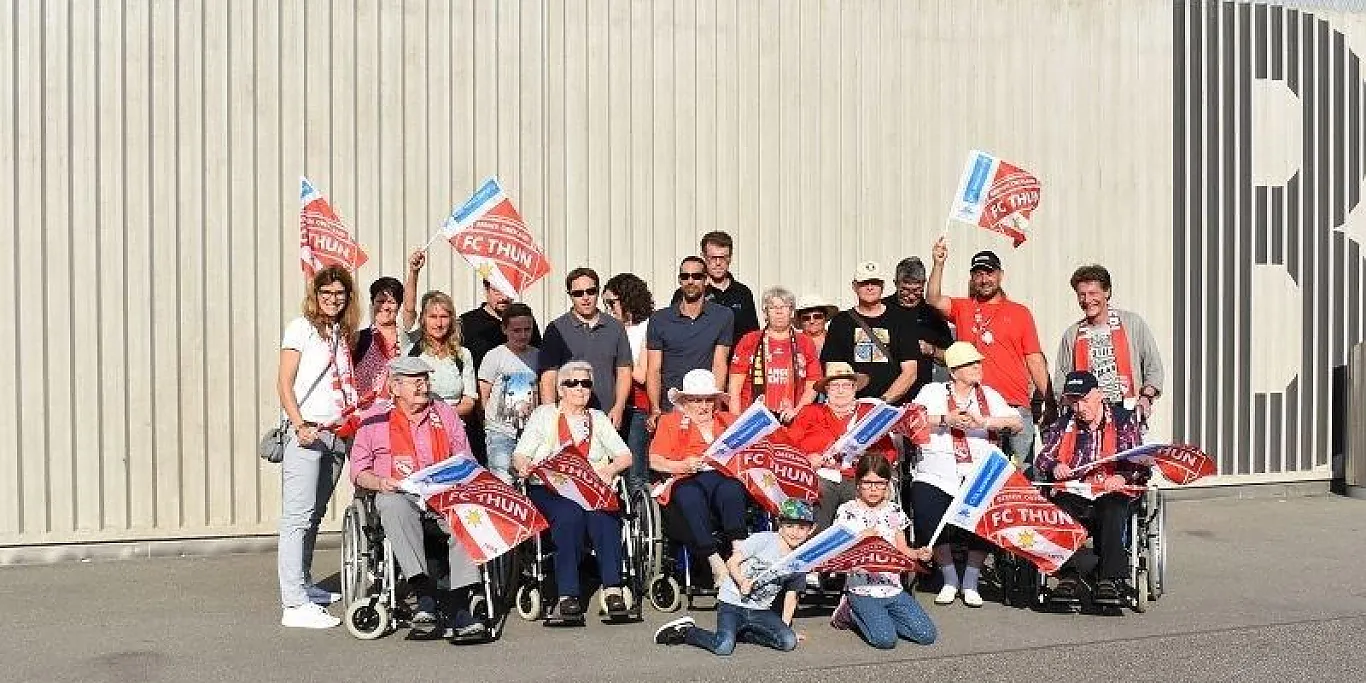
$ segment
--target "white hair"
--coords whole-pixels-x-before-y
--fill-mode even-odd
[[[581,360],[572,360],[562,365],[557,371],[557,375],[561,380],[576,372],[586,372],[592,380],[594,373],[592,365],[589,362]]]
[[[796,303],[796,297],[791,291],[781,286],[773,286],[768,288],[762,293],[761,300],[762,305],[766,307],[771,299],[777,299],[789,307],[795,309]]]

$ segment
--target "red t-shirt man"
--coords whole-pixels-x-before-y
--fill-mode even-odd
[[[982,302],[972,298],[953,298],[949,319],[955,325],[957,340],[972,343],[985,358],[983,362],[983,383],[995,389],[1011,406],[1028,406],[1031,398],[1030,379],[1025,360],[1026,355],[1042,352],[1035,324],[1030,310],[1023,305],[1010,300],[1002,293],[992,301]]]
[[[768,338],[762,329],[745,334],[736,345],[729,370],[731,376],[741,376],[737,404],[731,408],[738,413],[754,401],[754,389],[757,384],[762,387],[765,404],[773,412],[779,414],[786,410],[800,409],[802,397],[813,384],[823,376],[819,356],[812,341],[808,336],[790,331],[787,339]]]

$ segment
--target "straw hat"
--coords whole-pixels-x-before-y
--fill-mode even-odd
[[[814,384],[815,390],[824,394],[828,381],[836,379],[850,379],[854,381],[856,392],[863,389],[868,383],[869,375],[856,372],[850,363],[835,361],[826,364],[824,376]]]
[[[944,352],[945,365],[951,370],[969,364],[982,361],[984,357],[975,346],[967,342],[957,341],[950,345]]]
[[[797,314],[807,310],[820,310],[825,313],[827,319],[831,319],[840,310],[837,306],[827,303],[821,296],[813,294],[804,294],[798,300],[795,309]]]
[[[715,376],[712,371],[704,369],[694,369],[684,375],[681,388],[670,388],[667,393],[668,400],[672,404],[677,405],[682,397],[707,397],[724,401],[728,401],[729,397],[726,392],[717,389]]]

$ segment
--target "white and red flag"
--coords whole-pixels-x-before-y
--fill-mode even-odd
[[[619,511],[621,502],[612,487],[601,479],[588,461],[577,451],[566,449],[538,463],[531,471],[549,488],[559,495],[578,503],[584,509],[590,511]]]
[[[926,572],[926,568],[914,559],[906,555],[880,536],[870,535],[837,555],[825,561],[817,567],[817,571],[831,573],[846,573],[856,570],[878,573]]]
[[[1039,205],[1042,185],[1037,178],[1019,167],[984,152],[972,150],[969,155],[949,212],[948,219],[972,224],[1009,237],[1017,248],[1027,239],[1025,233],[1033,212]]]
[[[490,178],[470,198],[443,222],[441,233],[461,256],[475,268],[481,278],[514,299],[520,299],[525,289],[551,272],[551,265],[542,247],[537,244],[527,228],[520,214],[496,178]]]
[[[863,398],[858,400],[858,406],[869,405],[870,407],[861,418],[851,421],[844,433],[837,437],[825,451],[825,457],[837,461],[841,469],[851,468],[857,457],[900,424],[907,412],[907,408],[894,406],[875,398]],[[828,469],[819,470],[818,475],[838,483],[841,479],[840,470]]]
[[[1180,444],[1147,444],[1124,451],[1112,456],[1094,461],[1083,467],[1077,469],[1077,477],[1095,468],[1108,463],[1124,461],[1157,468],[1165,479],[1177,485],[1185,485],[1216,473],[1217,466],[1213,458],[1195,446]]]
[[[724,460],[713,458],[716,468],[743,483],[751,497],[772,514],[778,514],[780,505],[791,497],[814,503],[820,498],[820,488],[815,471],[806,456],[797,448],[784,444],[761,441],[740,451],[729,454]]]
[[[702,455],[712,467],[728,462],[733,455],[761,441],[781,427],[781,421],[760,401],[756,401],[738,416],[724,432],[709,445]],[[674,482],[688,475],[674,475],[656,486],[652,493],[662,506],[668,503]]]
[[[547,528],[549,524],[528,498],[471,459],[453,458],[422,469],[405,478],[400,484],[400,489],[422,496],[429,507],[447,520],[453,537],[460,543],[475,563],[482,564],[496,558]]]
[[[1046,498],[1014,467],[1006,456],[997,449],[978,461],[951,503],[940,524],[940,529],[949,524],[965,529],[1002,548],[1028,559],[1046,574],[1054,574],[1083,543],[1087,535],[1085,528],[1054,503]],[[937,530],[928,545],[933,545],[941,531]]]
[[[916,445],[924,445],[929,443],[931,432],[926,408],[922,405],[915,403],[911,403],[903,406],[903,415],[893,427],[891,431],[896,434],[900,434]]]
[[[321,192],[305,176],[301,180],[300,243],[301,267],[306,278],[311,279],[317,271],[329,266],[338,265],[350,272],[354,272],[369,259],[359,244],[352,239],[341,220]]]

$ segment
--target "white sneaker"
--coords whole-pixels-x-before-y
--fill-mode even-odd
[[[285,627],[297,628],[324,629],[335,627],[341,623],[340,619],[329,614],[325,609],[313,603],[307,603],[296,607],[284,608],[280,624]]]
[[[342,594],[329,591],[320,587],[315,584],[306,585],[306,592],[310,601],[321,606],[327,606],[342,600]]]
[[[957,596],[958,590],[957,586],[945,585],[937,595],[933,602],[937,605],[951,605]]]
[[[962,594],[964,604],[969,607],[974,608],[979,608],[983,606],[983,600],[978,591],[970,589],[963,589]]]

